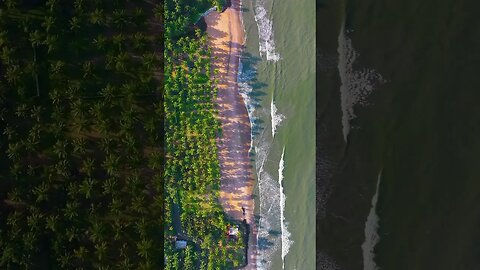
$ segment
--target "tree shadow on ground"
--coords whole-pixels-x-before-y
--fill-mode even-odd
[[[242,90],[247,96],[250,109],[255,111],[261,107],[262,98],[266,95],[264,89],[269,85],[258,79],[257,68],[258,64],[262,59],[247,52],[243,52],[241,56],[242,69],[239,78],[239,84],[244,85]],[[264,129],[264,121],[258,118],[250,119],[252,123],[252,132],[253,136],[260,135],[260,131]]]

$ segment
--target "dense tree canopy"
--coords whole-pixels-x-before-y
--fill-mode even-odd
[[[181,0],[168,0],[165,5],[165,129],[166,133],[165,204],[165,240],[166,269],[199,269],[203,270],[232,269],[244,263],[244,241],[242,237],[234,240],[227,240],[226,231],[229,222],[218,202],[220,183],[220,169],[217,154],[216,138],[221,131],[220,123],[216,118],[217,110],[213,101],[216,96],[215,84],[209,79],[212,68],[210,62],[210,52],[207,46],[206,35],[192,25],[199,17],[199,15],[218,3],[205,1],[192,2]],[[178,237],[188,239],[187,248],[175,250],[173,242]]]
[[[160,37],[161,6],[154,1],[126,0],[23,1],[7,0],[0,4],[0,248],[0,269],[160,269],[163,264],[162,252],[163,240],[163,173],[162,130],[163,108],[161,100],[160,76],[162,55],[159,45]]]

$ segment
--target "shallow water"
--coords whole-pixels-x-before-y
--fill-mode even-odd
[[[256,190],[256,212],[259,225],[259,269],[315,269],[315,105],[315,30],[313,22],[315,21],[315,2],[307,0],[291,1],[259,0],[243,2],[243,16],[247,39],[245,51],[242,58],[242,71],[239,77],[240,89],[246,98],[253,126],[253,140],[251,153],[258,182]]]

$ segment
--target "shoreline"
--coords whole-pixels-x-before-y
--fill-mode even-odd
[[[252,165],[250,161],[251,137],[251,123],[243,96],[239,93],[237,81],[239,73],[240,59],[245,40],[245,34],[241,12],[241,0],[232,0],[231,5],[224,9],[222,13],[211,11],[204,18],[207,26],[208,42],[209,46],[212,50],[212,68],[218,70],[217,74],[213,73],[212,78],[218,80],[218,90],[216,102],[219,111],[218,115],[222,128],[222,136],[217,138],[218,156],[221,170],[220,203],[228,216],[239,222],[245,221],[251,228],[248,235],[247,264],[242,268],[247,270],[256,269],[257,251],[257,228],[254,217],[254,203],[253,193],[255,182]],[[246,209],[244,214],[242,208]]]

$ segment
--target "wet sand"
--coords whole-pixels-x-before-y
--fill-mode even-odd
[[[257,231],[254,221],[254,204],[253,191],[255,182],[252,171],[253,171],[249,156],[249,151],[251,143],[251,127],[247,111],[242,97],[238,91],[237,80],[239,61],[244,41],[244,31],[241,19],[240,0],[233,0],[231,6],[221,13],[214,11],[205,16],[210,49],[212,47],[212,62],[213,68],[217,69],[218,73],[212,76],[218,80],[218,96],[216,100],[219,111],[219,118],[222,128],[222,136],[217,141],[221,173],[220,202],[228,215],[235,220],[241,221],[245,219],[250,227],[250,231],[248,243],[248,264],[244,269],[256,269],[256,257],[257,245],[256,241]],[[242,206],[246,210],[243,215]]]

